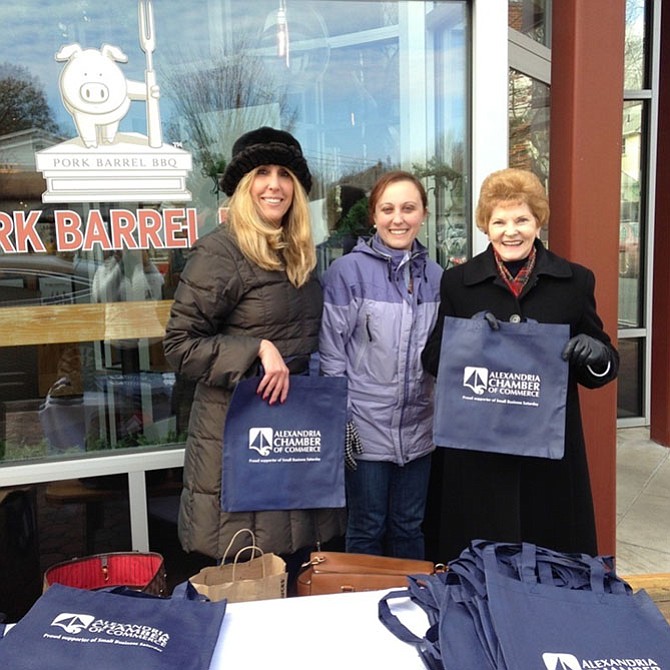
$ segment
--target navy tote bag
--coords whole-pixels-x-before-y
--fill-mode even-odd
[[[645,591],[632,592],[624,583],[607,578],[604,565],[599,558],[592,558],[587,586],[574,584],[577,588],[566,587],[551,573],[539,569],[538,550],[532,545],[525,545],[519,554],[520,568],[513,576],[499,561],[494,543],[484,548],[483,554],[490,615],[501,647],[507,668],[540,668],[548,670],[578,670],[609,667],[670,668],[670,627],[659,610]]]
[[[121,588],[110,591],[92,591],[54,584],[40,597],[22,619],[0,639],[0,667],[13,670],[116,670],[120,668],[150,670],[166,670],[179,669],[205,670],[209,668],[226,608],[226,601],[216,602],[203,601],[192,586],[177,590],[169,599]]]
[[[532,321],[517,323],[500,322],[500,330],[492,330],[485,319],[476,316],[471,319],[445,317],[435,395],[433,438],[437,446],[460,449],[560,459],[564,453],[568,366],[561,355],[569,336],[569,326],[565,324],[545,324]]]
[[[344,473],[344,449],[347,408],[347,381],[345,377],[330,377],[314,375],[291,375],[289,395],[284,403],[269,404],[256,394],[260,378],[251,378],[238,383],[233,393],[224,428],[223,445],[221,507],[225,512],[239,512],[328,508],[340,508],[345,506]]]

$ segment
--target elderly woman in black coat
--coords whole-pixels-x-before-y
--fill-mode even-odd
[[[440,561],[454,560],[473,538],[509,542],[525,541],[562,551],[595,554],[597,550],[594,514],[578,395],[578,384],[595,389],[616,378],[619,358],[597,313],[594,294],[595,278],[590,270],[547,251],[538,236],[550,213],[545,190],[533,173],[517,169],[505,169],[488,175],[482,186],[476,213],[477,226],[489,237],[489,248],[464,264],[445,271],[441,283],[441,303],[437,324],[422,354],[423,366],[436,376],[441,353],[442,328],[445,316],[469,318],[483,311],[494,329],[498,320],[517,321],[530,318],[539,322],[570,324],[570,337],[562,353],[569,365],[564,458],[557,460],[444,448],[437,450],[429,495],[426,533]],[[450,411],[448,407],[435,410]]]

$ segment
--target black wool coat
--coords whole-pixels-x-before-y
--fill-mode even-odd
[[[472,539],[512,542],[526,541],[560,551],[595,554],[597,550],[594,515],[577,385],[595,389],[613,380],[617,375],[619,358],[596,311],[594,274],[588,269],[551,253],[537,240],[535,244],[537,255],[534,270],[519,298],[513,295],[498,274],[492,247],[462,265],[445,271],[441,283],[441,304],[436,325],[423,352],[422,361],[426,370],[437,377],[444,316],[468,318],[481,311],[491,311],[499,320],[534,319],[539,322],[569,324],[571,337],[582,332],[601,341],[608,346],[610,368],[607,376],[595,377],[587,367],[570,366],[566,409],[565,456],[557,460],[438,448],[434,455],[425,526],[427,550],[432,559],[443,562],[455,559]],[[449,407],[434,410],[448,412]]]

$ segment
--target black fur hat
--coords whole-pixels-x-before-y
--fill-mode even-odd
[[[232,157],[226,168],[220,183],[221,188],[229,197],[233,194],[242,177],[253,169],[261,165],[281,165],[291,170],[308,194],[311,188],[312,179],[299,142],[288,132],[265,126],[244,134],[237,139],[232,148]]]

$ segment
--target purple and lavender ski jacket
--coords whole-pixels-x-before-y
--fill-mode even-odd
[[[420,356],[436,320],[439,303],[439,288],[443,270],[437,263],[429,259],[426,248],[416,240],[411,251],[387,249],[376,234],[372,239],[360,239],[352,252],[334,261],[323,276],[324,308],[319,341],[321,368],[324,375],[348,377],[349,415],[358,429],[363,449],[360,460],[389,461],[402,465],[427,454],[434,449],[432,438],[433,392],[434,378],[423,370]],[[412,292],[408,291],[411,272]]]

